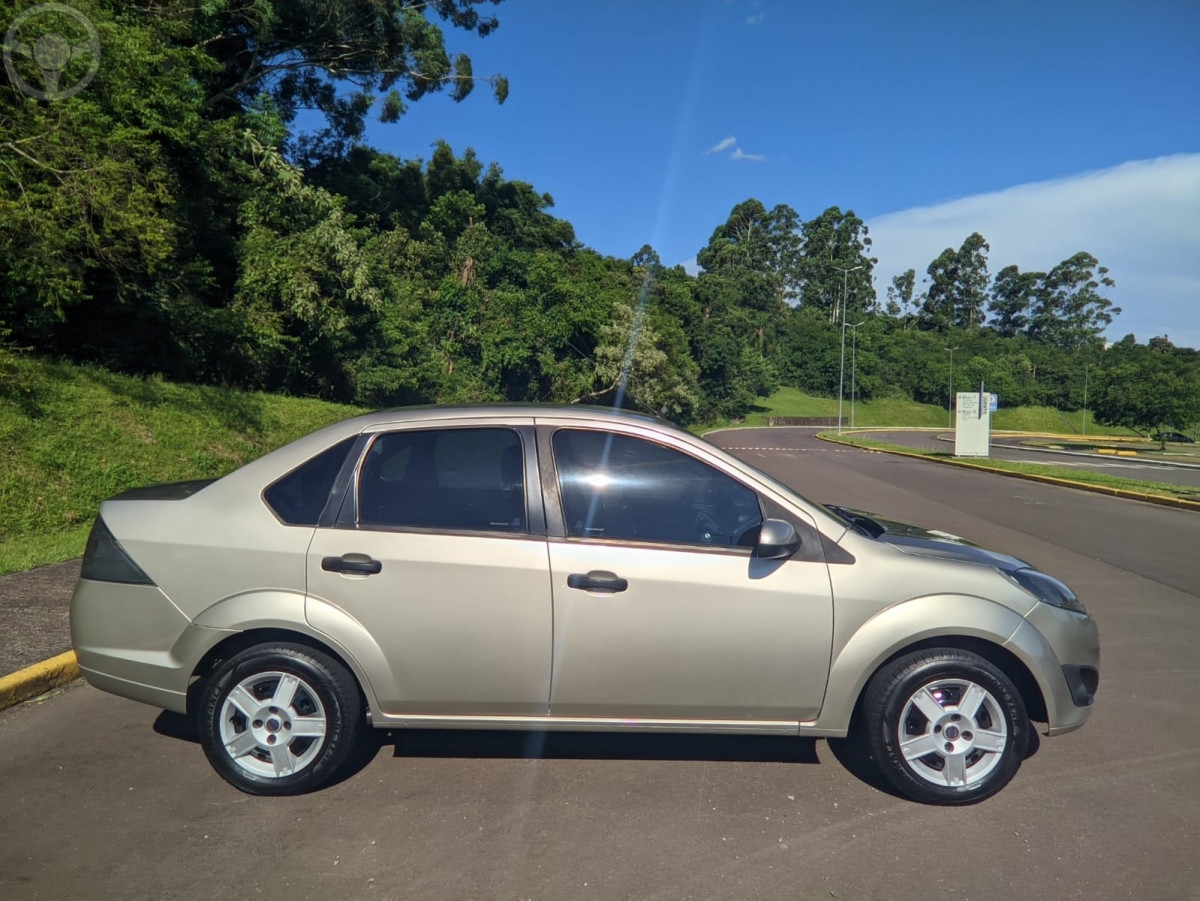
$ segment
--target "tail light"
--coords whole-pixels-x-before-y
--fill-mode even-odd
[[[83,559],[81,577],[88,580],[110,582],[151,585],[156,583],[132,560],[112,534],[101,518],[97,517],[89,536]]]

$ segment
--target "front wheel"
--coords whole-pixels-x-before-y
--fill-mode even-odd
[[[254,646],[230,658],[215,671],[204,690],[198,716],[201,744],[213,768],[227,781],[244,792],[260,795],[292,795],[312,791],[332,780],[345,765],[359,739],[363,720],[361,698],[354,678],[337,660],[319,651],[299,645],[273,644]]]
[[[1022,700],[1009,678],[989,661],[970,652],[947,648],[917,652],[900,658],[883,667],[872,679],[865,698],[864,709],[870,749],[883,775],[899,792],[919,802],[956,805],[978,802],[996,793],[1014,777],[1023,759],[1028,741],[1029,723]]]

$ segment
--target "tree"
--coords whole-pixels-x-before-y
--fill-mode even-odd
[[[1097,421],[1104,424],[1122,426],[1145,433],[1156,431],[1162,434],[1168,426],[1183,428],[1200,420],[1200,368],[1165,347],[1138,346],[1128,339],[1108,351],[1115,359],[1101,370],[1090,403]]]
[[[498,19],[477,12],[484,0],[222,0],[198,6],[175,0],[153,9],[152,15],[189,23],[189,32],[178,39],[204,51],[216,64],[201,75],[209,115],[224,117],[248,108],[260,94],[269,94],[286,124],[293,122],[301,109],[314,109],[325,115],[326,127],[314,146],[339,149],[361,137],[364,121],[379,92],[385,93],[379,113],[382,121],[396,121],[409,103],[445,89],[456,102],[466,98],[479,80],[490,84],[499,103],[507,97],[508,81],[501,76],[475,77],[468,55],[447,53],[442,29],[428,13],[453,27],[485,37],[498,28]]]
[[[908,269],[903,273],[893,277],[891,283],[887,289],[887,300],[886,313],[894,318],[903,317],[904,327],[907,328],[912,306],[915,286],[915,269]]]
[[[658,335],[647,319],[648,285],[643,288],[636,306],[619,301],[613,308],[613,320],[600,327],[599,342],[595,352],[594,384],[579,400],[593,402],[598,399],[607,399],[620,406],[655,413],[677,420],[690,418],[699,401],[694,387],[676,371],[668,355],[660,348]]]
[[[253,378],[259,385],[282,386],[297,393],[315,393],[346,401],[354,399],[353,378],[347,365],[356,330],[349,328],[354,315],[378,313],[382,300],[373,265],[362,249],[361,240],[345,217],[342,199],[306,183],[301,172],[282,158],[278,151],[261,145],[252,135],[247,135],[250,150],[258,165],[260,187],[243,206],[240,216],[245,227],[240,250],[241,271],[231,309],[243,325],[244,356],[255,362]]]
[[[993,317],[989,325],[1002,337],[1012,337],[1025,331],[1030,323],[1029,313],[1038,295],[1045,273],[1037,272],[1021,273],[1018,266],[1010,265],[1000,270],[993,283],[991,300],[988,309]]]
[[[715,229],[708,243],[697,255],[697,264],[710,273],[752,278],[759,283],[747,299],[747,305],[761,310],[776,309],[795,297],[798,286],[801,246],[798,214],[786,205],[778,205],[768,212],[757,199],[750,199],[735,206],[724,224]]]
[[[872,242],[867,225],[850,210],[844,212],[834,205],[814,219],[804,222],[801,228],[803,247],[800,269],[801,278],[800,299],[802,305],[824,310],[832,323],[836,320],[844,290],[850,317],[874,308],[876,301],[872,275],[877,259],[868,255]]]
[[[988,278],[986,254],[990,248],[983,236],[976,232],[967,237],[957,251],[947,247],[927,268],[930,284],[920,312],[921,328],[943,330],[954,326],[967,327],[983,324]]]
[[[1069,351],[1087,343],[1095,343],[1121,310],[1100,293],[1100,289],[1114,287],[1116,282],[1108,276],[1107,268],[1100,266],[1096,258],[1085,252],[1079,252],[1056,266],[1043,277],[1040,288],[1035,293],[1028,329],[1031,338],[1052,343]]]

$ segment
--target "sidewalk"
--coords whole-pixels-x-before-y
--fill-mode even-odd
[[[80,569],[80,560],[76,559],[27,571],[0,576],[0,678],[72,649],[69,626],[69,603]]]

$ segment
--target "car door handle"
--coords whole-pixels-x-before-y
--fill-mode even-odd
[[[381,573],[383,563],[363,554],[347,554],[339,557],[329,556],[322,558],[321,568],[325,571],[348,574],[357,574],[368,575]]]
[[[567,583],[569,588],[587,591],[616,592],[624,592],[628,587],[628,581],[607,572],[592,572],[587,574],[572,574],[568,576]]]

